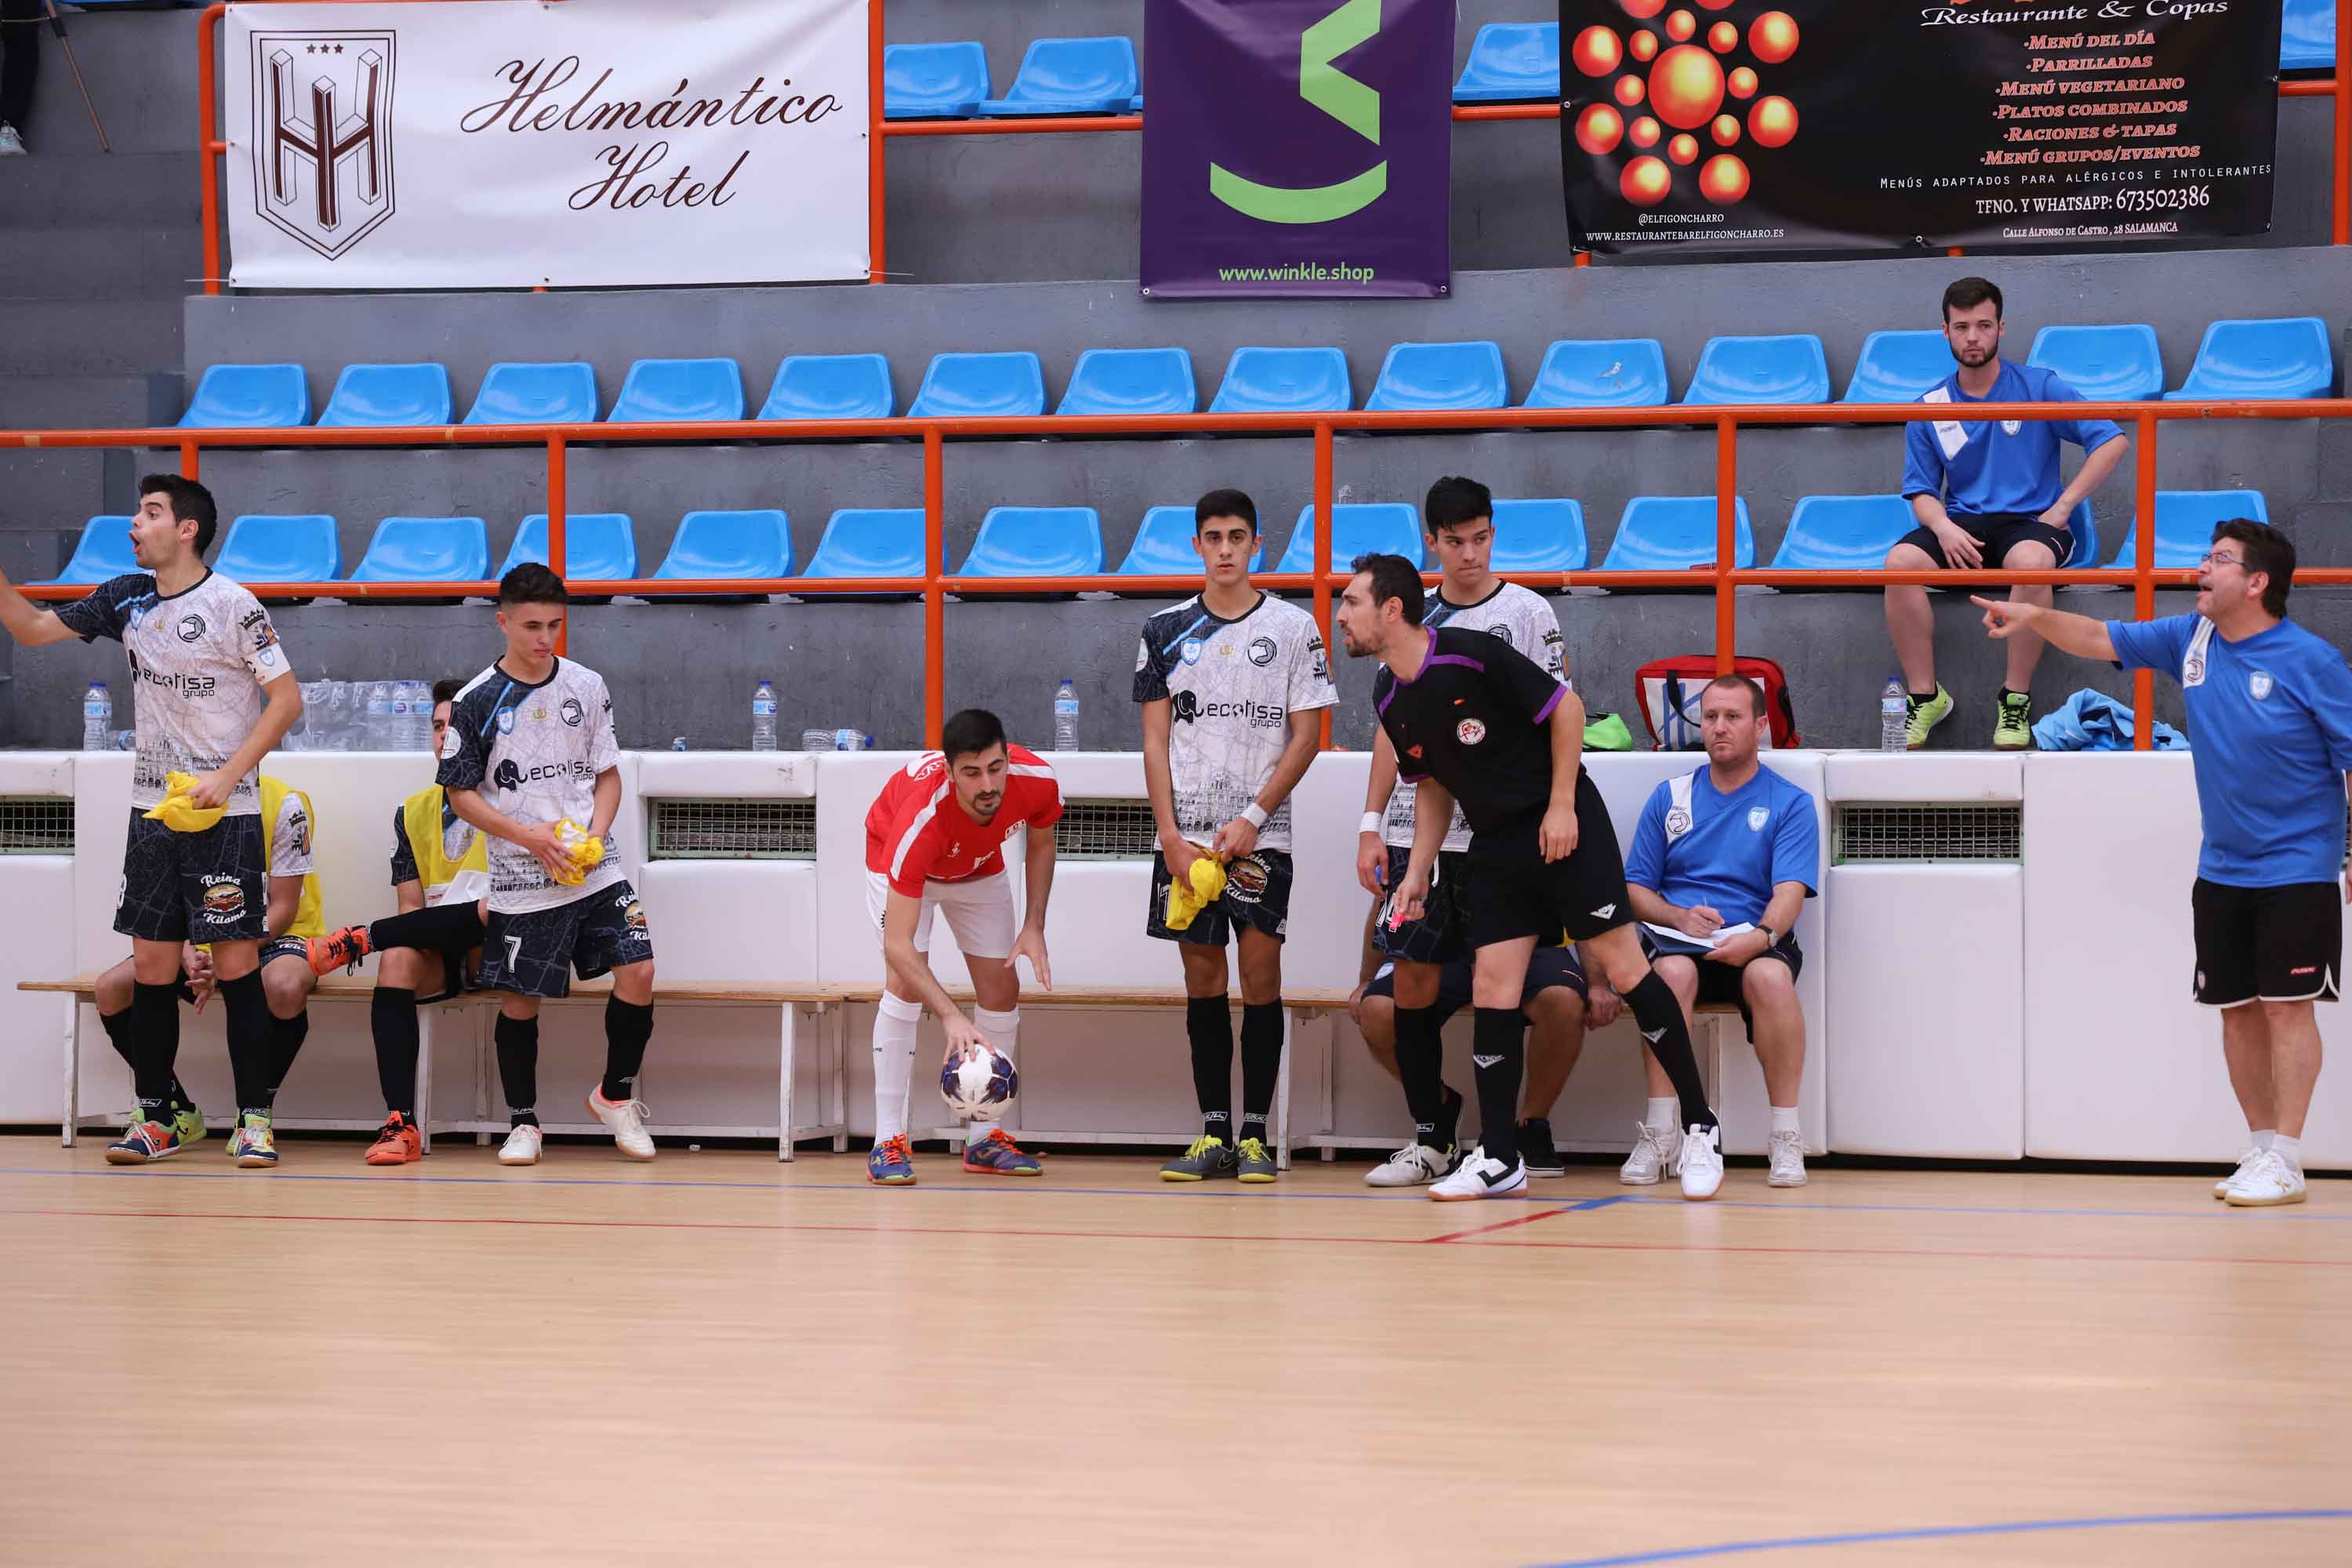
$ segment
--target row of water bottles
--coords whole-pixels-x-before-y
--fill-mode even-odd
[[[365,681],[321,680],[301,683],[305,717],[281,744],[288,751],[341,752],[424,752],[431,748],[431,683],[414,679]]]
[[[772,682],[763,679],[757,685],[751,705],[751,749],[757,752],[778,750],[778,705]],[[1054,751],[1066,752],[1076,751],[1079,702],[1072,679],[1065,679],[1058,682],[1054,700]],[[801,732],[803,752],[868,750],[874,748],[873,735],[847,728],[834,730],[809,728]]]

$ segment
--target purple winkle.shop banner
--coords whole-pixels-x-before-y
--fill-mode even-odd
[[[1443,297],[1449,288],[1451,91],[1455,4],[1442,0],[1148,0],[1139,279],[1150,298]]]

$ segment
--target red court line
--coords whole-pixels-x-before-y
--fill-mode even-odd
[[[1427,1243],[1449,1243],[1540,1221],[1570,1211],[1563,1207],[1549,1207],[1517,1217],[1474,1228],[1425,1238]]]

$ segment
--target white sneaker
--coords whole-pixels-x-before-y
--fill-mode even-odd
[[[2261,1151],[2241,1176],[2231,1185],[2225,1199],[2231,1206],[2273,1206],[2303,1203],[2307,1199],[2304,1174],[2273,1150]]]
[[[1431,1199],[1444,1202],[1475,1200],[1506,1195],[1523,1191],[1528,1184],[1524,1163],[1516,1160],[1507,1167],[1501,1161],[1486,1156],[1481,1146],[1465,1158],[1454,1171],[1430,1187]]]
[[[17,131],[11,125],[5,122],[0,122],[0,156],[26,156],[28,151]]]
[[[1769,1171],[1767,1186],[1779,1188],[1804,1186],[1809,1180],[1804,1163],[1804,1146],[1801,1131],[1775,1131],[1770,1134],[1769,1145]]]
[[[1725,1171],[1719,1149],[1720,1128],[1703,1128],[1694,1125],[1684,1132],[1678,1165],[1682,1192],[1686,1200],[1699,1201],[1713,1198],[1719,1186]]]
[[[2262,1151],[2259,1146],[2250,1146],[2241,1153],[2231,1173],[2213,1183],[2212,1194],[2218,1200],[2225,1199],[2231,1187],[2244,1175]]]
[[[1401,1148],[1388,1161],[1366,1173],[1364,1180],[1367,1185],[1381,1188],[1403,1187],[1433,1184],[1447,1174],[1453,1163],[1450,1155],[1434,1148],[1416,1143]]]
[[[1681,1154],[1682,1136],[1675,1128],[1654,1129],[1637,1121],[1637,1142],[1621,1168],[1619,1178],[1622,1184],[1641,1185],[1656,1184],[1664,1174],[1673,1171]]]
[[[644,1102],[635,1099],[613,1103],[603,1096],[600,1084],[586,1097],[587,1109],[614,1133],[618,1152],[625,1158],[647,1162],[656,1158],[656,1144],[645,1129],[647,1109]]]
[[[540,1161],[543,1142],[542,1131],[535,1124],[523,1124],[513,1127],[499,1152],[498,1160],[501,1164],[520,1166],[536,1164]]]

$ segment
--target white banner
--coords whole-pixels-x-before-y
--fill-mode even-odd
[[[227,9],[224,117],[233,285],[259,288],[388,289],[863,279],[867,276],[868,36],[865,0],[451,0],[451,4],[236,4]]]

